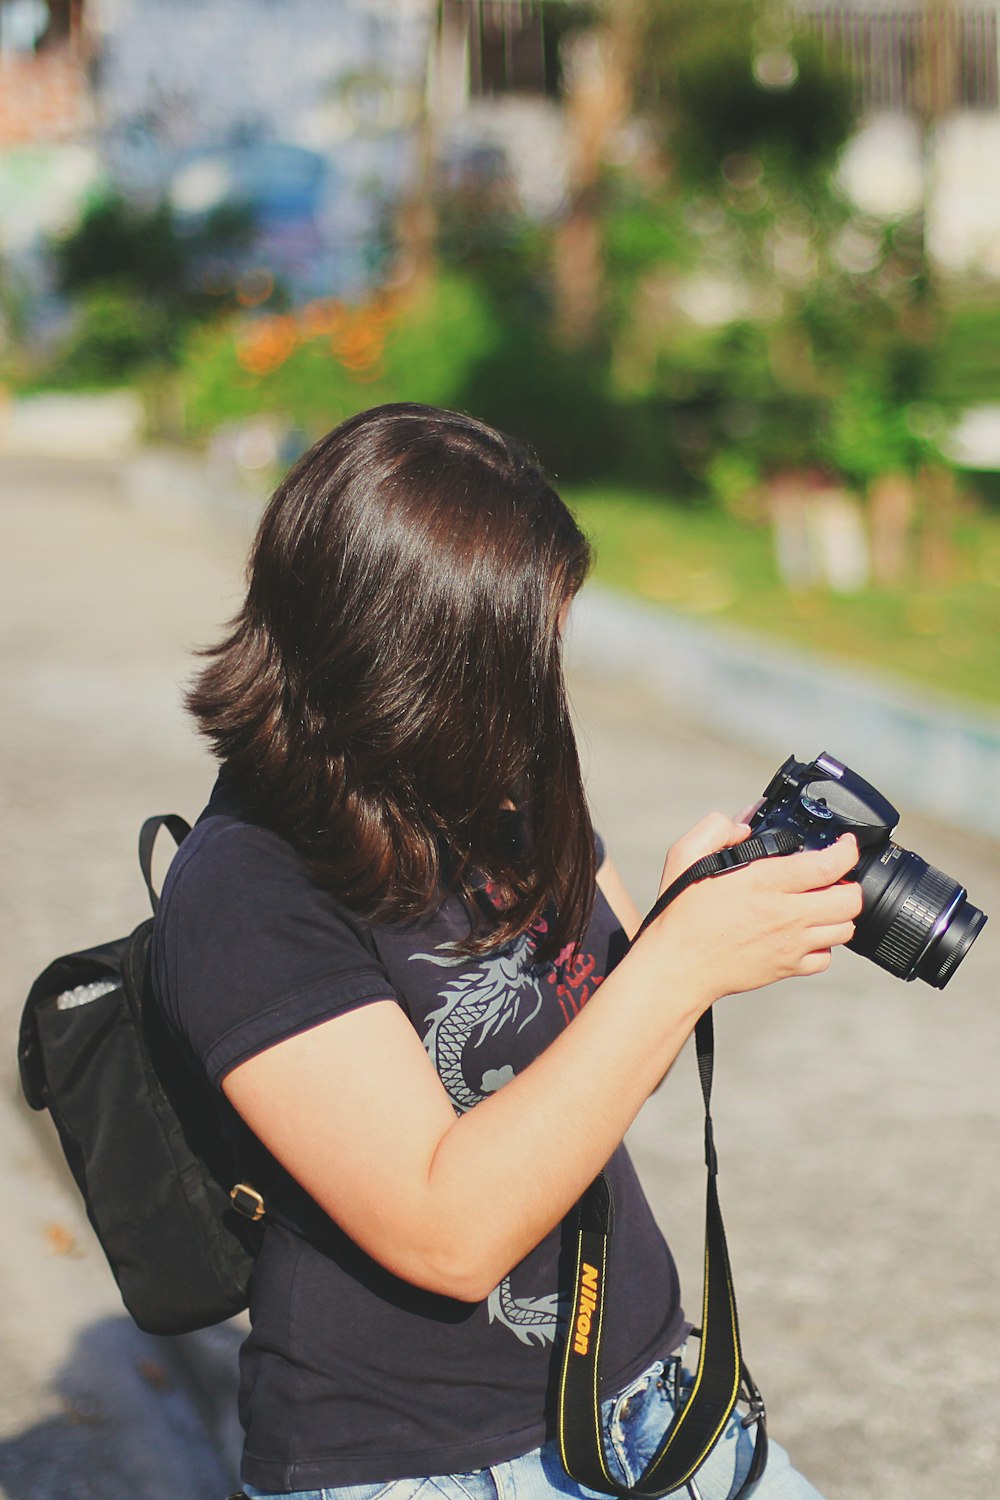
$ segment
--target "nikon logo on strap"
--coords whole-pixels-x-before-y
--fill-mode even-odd
[[[597,1268],[585,1262],[582,1267],[576,1306],[573,1349],[576,1354],[587,1355],[591,1328],[591,1317],[597,1303],[599,1276]]]

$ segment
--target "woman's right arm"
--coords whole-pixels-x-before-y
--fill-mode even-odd
[[[862,897],[856,883],[838,884],[857,860],[856,844],[848,835],[829,849],[767,860],[689,888],[649,927],[566,1030],[522,1072],[472,1110],[458,1117],[414,1029],[395,1002],[371,1003],[280,1042],[234,1068],[223,1081],[226,1095],[261,1140],[335,1221],[374,1258],[406,1281],[454,1298],[478,1302],[560,1221],[613,1153],[640,1108],[674,1060],[701,1014],[722,995],[760,987],[785,976],[815,974],[829,965],[831,948],[850,939]],[[661,890],[700,856],[745,838],[747,829],[717,813],[696,826],[668,855]]]

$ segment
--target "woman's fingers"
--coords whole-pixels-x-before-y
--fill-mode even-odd
[[[808,925],[820,926],[854,921],[860,913],[863,899],[860,887],[854,882],[842,882],[822,889],[790,893],[796,896],[797,908]]]
[[[743,841],[749,833],[748,825],[732,819],[722,812],[714,811],[707,815],[677,841],[673,848],[693,856],[689,862]]]
[[[858,845],[853,835],[844,835],[829,847],[755,861],[718,879],[697,882],[663,913],[653,927],[673,950],[670,963],[686,972],[693,992],[712,997],[754,989],[789,976],[818,974],[830,966],[832,949],[851,941],[862,905],[860,884],[847,878],[858,862]],[[697,859],[745,840],[749,833],[748,825],[714,812],[692,828],[668,851],[661,892]],[[651,934],[635,946],[648,955],[657,939]]]
[[[858,862],[858,846],[853,834],[844,834],[832,845],[820,850],[806,850],[786,856],[777,857],[767,861],[772,868],[776,885],[790,893],[820,890],[843,880]],[[851,883],[857,894],[857,912],[861,907],[861,892],[856,883]]]
[[[843,880],[858,861],[858,848],[854,835],[844,834],[833,845],[821,850],[806,850],[795,854],[754,861],[748,867],[767,871],[758,878],[788,893],[802,893],[825,890]],[[688,868],[699,859],[742,842],[750,835],[748,823],[737,821],[720,812],[713,812],[701,820],[672,846],[667,855],[660,886],[661,893]],[[854,918],[861,910],[861,891],[855,882],[848,882],[843,915]]]
[[[809,933],[809,939],[817,951],[830,949],[850,942],[855,934],[855,925],[852,921],[843,923],[831,924],[811,929]]]
[[[810,977],[826,971],[830,967],[832,960],[832,955],[829,949],[822,949],[806,954],[801,961],[797,971],[798,977]]]
[[[661,893],[681,874],[699,859],[741,842],[747,838],[750,831],[747,824],[738,822],[717,810],[703,818],[672,845],[667,855],[660,887]]]

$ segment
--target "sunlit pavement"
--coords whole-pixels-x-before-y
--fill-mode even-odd
[[[1000,1038],[994,945],[1000,926],[998,846],[930,824],[904,805],[899,839],[962,881],[994,919],[945,993],[893,980],[854,954],[840,954],[828,976],[724,1002],[718,1008],[717,1128],[722,1188],[748,1358],[769,1402],[772,1429],[829,1500],[923,1500],[995,1494],[1000,1428],[995,1392],[1000,1365],[1000,1307],[994,1266],[1000,1218],[995,1176]],[[201,520],[196,506],[136,510],[113,467],[21,460],[0,465],[0,687],[3,1017],[12,1060],[16,1022],[31,979],[55,954],[127,931],[146,911],[133,849],[140,821],[152,811],[198,812],[211,782],[211,767],[178,703],[193,645],[211,640],[239,598],[244,537],[219,515]],[[0,1267],[6,1294],[0,1312],[0,1492],[9,1500],[219,1500],[232,1484],[237,1439],[230,1400],[238,1329],[230,1326],[182,1340],[154,1340],[134,1332],[44,1133],[18,1101],[11,1060],[0,1109],[5,1220]],[[642,905],[652,899],[665,843],[713,805],[733,812],[757,795],[777,763],[711,737],[631,680],[625,667],[608,677],[574,672],[573,689],[597,820]],[[634,1127],[632,1146],[659,1216],[681,1260],[690,1312],[698,1314],[703,1185],[700,1106],[693,1059],[686,1054]],[[814,754],[808,723],[788,752]]]

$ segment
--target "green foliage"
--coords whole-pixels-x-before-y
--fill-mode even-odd
[[[155,360],[167,360],[173,355],[175,328],[165,310],[154,301],[142,298],[127,287],[105,284],[88,290],[80,299],[73,331],[63,348],[58,365],[50,374],[47,383],[71,387],[108,387],[136,374]]]
[[[487,356],[499,337],[490,307],[471,282],[455,277],[442,278],[416,303],[387,309],[378,301],[355,308],[311,304],[295,315],[247,317],[191,330],[182,348],[179,382],[189,436],[201,439],[222,423],[244,420],[262,412],[275,414],[316,437],[356,409],[390,400],[416,400],[454,406],[475,363]],[[370,339],[366,358],[364,337]]]
[[[940,340],[934,350],[929,377],[930,394],[950,408],[1000,401],[1000,298],[981,294],[970,298],[968,302],[947,308]]]
[[[748,454],[734,450],[722,449],[714,454],[705,468],[705,477],[711,493],[727,513],[740,513],[748,499],[756,493],[761,480],[761,470]]]
[[[659,131],[670,168],[642,210],[684,228],[697,247],[697,272],[739,290],[746,310],[719,329],[662,311],[653,329],[642,286],[668,266],[685,269],[677,236],[663,233],[657,253],[648,232],[631,264],[613,215],[608,219],[608,267],[621,289],[614,364],[621,394],[662,410],[655,441],[647,412],[632,412],[646,479],[657,462],[673,488],[700,488],[729,504],[753,476],[786,468],[825,467],[862,486],[888,468],[913,470],[938,453],[929,435],[942,388],[934,373],[941,326],[926,271],[922,229],[918,218],[888,225],[867,221],[840,196],[831,171],[857,120],[853,84],[834,55],[823,50],[814,30],[752,0],[645,0],[641,5],[636,95]]]
[[[756,50],[736,33],[709,51],[691,53],[678,69],[670,147],[684,176],[697,183],[713,182],[719,174],[738,179],[759,164],[766,178],[775,173],[795,179],[801,191],[832,166],[850,134],[856,116],[850,82],[827,63],[817,44],[808,36],[789,37],[782,46]],[[761,79],[769,66],[773,68],[773,84]]]
[[[59,289],[72,296],[101,283],[114,282],[159,301],[176,299],[181,289],[186,257],[167,204],[162,203],[148,209],[131,206],[120,196],[110,196],[89,204],[76,228],[53,242],[53,258]]]
[[[943,322],[927,270],[920,216],[888,225],[866,219],[839,194],[832,171],[857,118],[851,80],[808,27],[752,0],[642,0],[636,77],[638,98],[659,131],[668,172],[645,182],[644,220],[661,213],[665,230],[656,249],[653,234],[636,236],[639,253],[630,258],[631,236],[620,234],[613,211],[607,220],[608,268],[617,285],[613,364],[616,393],[629,405],[629,473],[682,494],[706,494],[729,506],[760,477],[788,468],[824,468],[862,488],[881,473],[941,460],[934,439],[943,427],[944,379],[938,364]],[[683,296],[670,305],[668,271],[678,284],[691,265],[700,279],[734,290],[743,307],[723,326],[701,326],[684,311]],[[657,278],[668,294],[657,303],[645,293]],[[990,365],[983,347],[979,367]]]
[[[188,434],[201,439],[219,425],[270,412],[316,437],[354,410],[384,401],[413,400],[467,410],[531,443],[544,464],[562,476],[612,471],[617,454],[614,415],[602,386],[599,368],[560,352],[543,326],[509,313],[475,277],[444,273],[415,301],[378,297],[354,309],[314,304],[295,316],[259,317],[191,331],[184,344],[179,380]],[[359,361],[352,351],[364,350],[367,337],[369,354]]]
[[[546,320],[551,312],[550,279],[551,231],[527,218],[513,207],[505,182],[473,182],[440,196],[437,206],[437,259],[445,270],[475,281],[487,297],[515,318]]]
[[[923,463],[941,460],[940,452],[927,426],[924,410],[914,405],[908,406],[886,399],[881,391],[870,384],[862,370],[841,389],[830,403],[826,427],[820,447],[831,467],[863,489],[884,473],[898,471],[914,472]]]
[[[493,348],[484,350],[467,373],[456,403],[504,430],[516,434],[532,446],[545,466],[561,478],[613,473],[620,468],[622,436],[607,392],[603,370],[597,362],[562,351],[545,328],[498,318]]]
[[[23,339],[30,313],[31,295],[23,270],[14,267],[9,259],[0,252],[0,359],[7,361],[12,351]]]
[[[206,301],[202,283],[212,262],[234,257],[251,243],[255,229],[249,211],[235,204],[222,204],[197,225],[181,229],[168,202],[142,206],[113,193],[89,204],[79,222],[70,232],[53,240],[52,253],[59,288],[71,296],[89,287],[110,282],[124,286],[163,305],[179,307],[188,314],[218,310],[218,302]]]
[[[852,82],[808,28],[753,0],[647,0],[641,5],[636,87],[647,118],[658,124],[669,171],[647,185],[639,211],[612,211],[606,221],[608,274],[619,290],[613,363],[618,394],[631,407],[630,473],[684,492],[702,492],[731,503],[750,475],[811,466],[836,466],[852,476],[867,472],[881,433],[894,458],[916,447],[904,422],[888,413],[892,405],[928,401],[927,348],[920,332],[901,333],[916,297],[912,241],[903,230],[865,224],[835,188],[832,170],[857,118]],[[681,277],[688,270],[740,290],[745,309],[723,327],[704,327],[664,303],[652,321],[644,291],[666,268]],[[871,400],[863,419],[851,383],[861,384]],[[657,238],[650,228],[658,213],[664,226]]]
[[[767,11],[752,0],[645,0],[642,10],[638,92],[646,107],[665,126],[671,158],[683,178],[694,185],[718,187],[720,174],[733,180],[753,168],[794,180],[801,194],[833,166],[855,123],[857,113],[852,83],[844,68],[822,49],[813,31]]]
[[[229,262],[251,241],[254,225],[242,209],[227,205],[217,210],[192,232],[182,232],[166,202],[143,207],[114,194],[90,202],[76,227],[54,240],[50,246],[57,286],[70,299],[76,314],[73,330],[45,375],[49,383],[115,384],[134,377],[142,369],[173,362],[187,326],[218,315],[221,309],[234,305],[232,296],[208,290],[219,264]]]
[[[645,274],[667,267],[690,269],[696,262],[698,245],[676,204],[652,192],[637,180],[618,172],[610,185],[604,219],[604,250],[607,275],[613,287],[620,290],[632,290]]]

